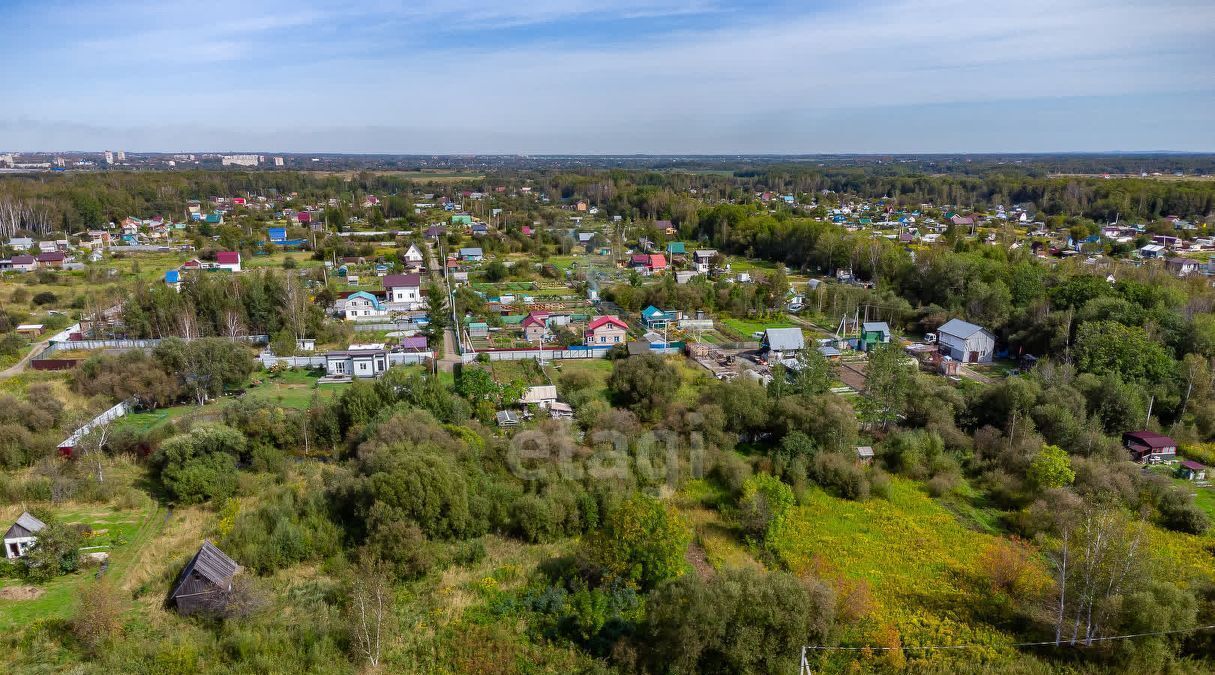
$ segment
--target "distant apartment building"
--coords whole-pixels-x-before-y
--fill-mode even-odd
[[[221,157],[222,166],[247,166],[254,167],[258,165],[261,159],[259,155],[253,154],[239,154],[235,155],[225,155]]]
[[[284,157],[274,157],[273,161],[275,167],[280,167],[284,166]]]
[[[112,152],[108,150],[104,152],[104,160],[107,165],[114,163],[114,156]]]
[[[117,152],[117,161],[121,162],[125,162],[126,158],[125,151],[121,150]]]

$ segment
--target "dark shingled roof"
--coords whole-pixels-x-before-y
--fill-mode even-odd
[[[174,592],[176,596],[182,584],[192,572],[196,572],[206,580],[219,587],[226,589],[239,567],[234,561],[215,546],[206,539],[194,557],[183,569]]]

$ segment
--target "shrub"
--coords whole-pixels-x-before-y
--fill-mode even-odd
[[[773,476],[766,474],[758,474],[745,481],[743,495],[739,503],[739,517],[743,530],[752,541],[771,544],[781,532],[788,512],[794,503],[793,493],[789,486]]]
[[[593,533],[584,543],[583,556],[609,582],[616,580],[645,589],[652,588],[661,581],[682,575],[686,568],[685,553],[691,540],[691,534],[686,524],[675,510],[657,499],[637,493],[609,513],[602,529]]]
[[[842,454],[836,453],[824,453],[815,457],[810,466],[810,477],[822,487],[842,498],[856,500],[863,500],[869,497],[869,485],[863,468],[853,460]]]
[[[650,597],[647,604],[646,626],[640,646],[657,672],[690,673],[710,673],[795,672],[801,645],[818,643],[828,636],[834,623],[835,600],[828,586],[814,580],[802,581],[786,573],[767,574],[745,568],[729,570],[707,581],[691,575],[662,584]]]

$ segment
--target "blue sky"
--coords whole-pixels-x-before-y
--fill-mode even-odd
[[[1215,151],[1215,1],[1019,0],[820,0],[758,3],[717,0],[336,1],[0,0],[0,92],[0,150],[66,150],[453,153],[652,153],[1013,152],[1136,150]]]

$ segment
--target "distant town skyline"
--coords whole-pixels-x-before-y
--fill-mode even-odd
[[[469,0],[405,3],[370,1],[351,7],[327,0],[185,3],[109,0],[80,4],[0,0],[0,20],[20,28],[0,43],[0,84],[7,100],[0,110],[0,151],[63,151],[447,154],[738,154],[1215,151],[1215,51],[1209,44],[1215,4],[1205,0],[1169,0],[1148,4],[1071,0],[977,3],[958,0],[758,3],[703,0],[540,0],[521,4]]]

